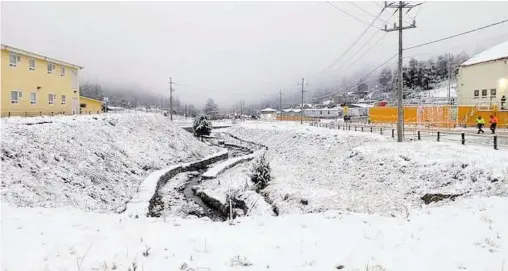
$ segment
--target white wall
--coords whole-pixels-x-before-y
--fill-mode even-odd
[[[499,105],[501,97],[504,95],[508,96],[508,65],[507,60],[502,60],[498,61],[494,61],[474,65],[461,67],[459,71],[458,98],[459,105],[475,105],[480,102],[485,102],[487,103],[491,101],[491,89],[496,89],[496,97],[492,98],[492,102]],[[479,89],[479,95],[478,99],[474,99],[474,91]],[[487,96],[482,98],[482,90],[487,89]]]

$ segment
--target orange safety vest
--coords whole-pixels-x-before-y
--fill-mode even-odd
[[[494,123],[497,124],[498,122],[497,116],[496,118],[494,115],[493,119],[492,117],[490,122],[494,124]]]

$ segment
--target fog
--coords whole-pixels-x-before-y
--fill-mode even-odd
[[[306,77],[308,90],[338,84],[343,76],[366,73],[397,52],[397,32],[388,33],[374,48],[352,67],[346,62],[325,69],[346,50],[367,26],[324,2],[1,2],[1,38],[3,43],[83,66],[80,80],[110,85],[133,85],[142,90],[168,95],[170,76],[176,82],[175,93],[182,101],[203,105],[207,98],[214,98],[219,105],[227,106],[241,101],[255,102],[269,96],[277,95],[281,88],[287,93],[298,92],[301,78]],[[508,2],[425,2],[422,6],[410,11],[405,17],[409,23],[415,15],[417,28],[404,31],[405,47],[452,35],[507,18]],[[426,57],[442,53],[462,51],[471,53],[508,39],[508,26],[504,24],[457,38],[408,51],[407,55]],[[368,23],[374,18],[348,2],[332,2],[338,7]],[[358,6],[375,15],[382,9],[374,2],[355,2]],[[347,61],[376,30],[372,27],[342,61]],[[386,10],[381,17],[393,27],[394,17],[390,17],[394,10]],[[378,21],[375,26],[384,28],[384,22]],[[380,31],[370,44],[385,33]]]

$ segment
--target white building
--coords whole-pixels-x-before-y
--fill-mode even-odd
[[[508,97],[508,91],[507,87],[508,83],[508,40],[474,56],[462,64],[459,69],[458,100],[459,105],[482,106],[490,106],[497,105],[498,110],[500,107],[502,96]]]
[[[303,109],[303,114],[305,117],[322,118],[337,118],[341,116],[342,116],[343,109],[339,107],[335,107],[337,108],[331,108],[311,109]]]
[[[277,110],[270,108],[267,108],[260,110],[260,118],[263,120],[275,120],[277,115]]]

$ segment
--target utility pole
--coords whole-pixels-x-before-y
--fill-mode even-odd
[[[412,28],[416,28],[416,25],[414,19],[412,24],[407,26],[403,26],[403,9],[410,9],[415,7],[421,4],[409,4],[399,0],[399,4],[392,3],[388,4],[385,1],[385,8],[394,8],[398,9],[399,17],[399,24],[394,24],[394,27],[388,30],[386,24],[384,31],[387,32],[398,31],[399,33],[398,63],[398,82],[397,101],[398,107],[397,130],[397,142],[403,142],[404,126],[404,118],[403,95],[403,72],[402,68],[403,62],[403,30]]]
[[[448,58],[447,64],[448,72],[448,91],[447,93],[448,103],[451,104],[450,102],[451,96],[451,85],[452,75],[451,54],[449,53],[447,54]]]
[[[173,121],[173,86],[174,82],[173,84],[172,79],[170,76],[170,109],[169,107],[170,111],[170,120]]]
[[[284,120],[283,119],[282,103],[282,88],[280,91],[280,98],[279,105],[280,117],[280,121]]]
[[[303,111],[304,95],[304,90],[305,80],[306,79],[302,78],[301,87],[301,104],[300,108],[301,112],[300,110],[301,120],[301,124],[303,124]]]

